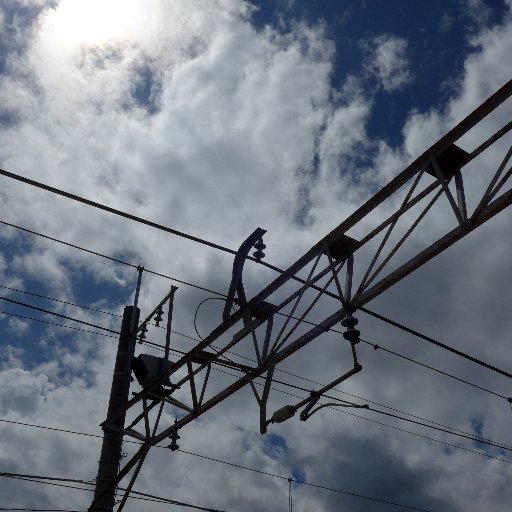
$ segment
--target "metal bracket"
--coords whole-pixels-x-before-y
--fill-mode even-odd
[[[235,293],[240,301],[244,306],[247,301],[242,280],[242,274],[245,261],[251,249],[258,245],[255,255],[259,260],[265,255],[260,251],[265,247],[262,241],[262,237],[267,231],[261,228],[257,228],[241,245],[236,254],[234,260],[232,274],[232,278],[222,316],[223,321],[226,321],[230,315],[232,306],[235,301]]]

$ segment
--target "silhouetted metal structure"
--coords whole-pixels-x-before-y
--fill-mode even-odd
[[[512,169],[505,170],[512,155],[512,146],[506,153],[496,171],[490,175],[470,214],[466,200],[465,173],[471,163],[512,129],[512,120],[470,152],[463,150],[457,143],[512,95],[512,81],[509,81],[455,127],[433,145],[253,298],[246,301],[241,279],[243,259],[256,239],[262,249],[262,230],[258,230],[241,246],[242,258],[235,259],[232,284],[222,322],[202,341],[171,365],[123,406],[108,416],[102,426],[139,440],[143,444],[132,458],[126,462],[104,493],[111,492],[132,468],[136,468],[118,510],[122,509],[135,479],[150,448],[167,439],[171,439],[171,449],[176,449],[179,430],[244,387],[251,386],[260,409],[260,431],[264,433],[270,423],[283,421],[293,416],[302,407],[301,419],[305,420],[322,405],[313,410],[323,392],[361,370],[355,350],[359,335],[353,313],[512,204],[512,190],[503,191],[512,173]],[[353,368],[330,384],[294,406],[285,406],[268,419],[266,410],[274,368],[280,363],[340,322],[347,328],[345,338],[352,348]],[[437,240],[390,270],[390,262],[422,221],[435,215],[452,216],[453,229],[443,231]],[[209,395],[212,363],[221,363],[237,369],[241,374],[234,382]],[[251,337],[256,365],[251,367],[226,362],[223,355],[247,337]],[[165,402],[179,409],[181,416],[172,424],[158,431],[159,414],[154,427],[150,426],[149,411],[159,403],[161,408]],[[315,324],[307,324],[308,317],[320,299],[327,297],[334,298],[332,313]],[[128,428],[118,428],[115,421],[129,410],[141,405],[142,411]],[[167,301],[171,310],[172,303],[168,295],[138,327],[138,335],[144,334],[150,321]],[[406,221],[415,209],[419,212],[400,237],[396,239],[397,224]],[[312,298],[299,316],[293,317],[302,300],[312,294]],[[261,376],[265,378],[263,392],[259,393],[253,381]],[[144,433],[133,429],[140,420],[144,422]],[[388,213],[384,221],[382,212],[377,216],[376,208],[383,208]],[[240,309],[231,313],[231,303]],[[276,321],[279,317],[283,321],[278,329]],[[212,343],[221,347],[212,351]],[[89,510],[94,510],[98,496]]]

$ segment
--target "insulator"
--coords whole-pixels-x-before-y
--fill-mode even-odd
[[[172,434],[168,437],[171,439],[171,443],[167,446],[171,451],[175,451],[179,449],[179,445],[177,444],[177,440],[181,438],[180,437],[178,434]]]
[[[280,409],[274,412],[274,413],[270,421],[273,423],[281,423],[291,418],[295,415],[296,410],[295,407],[294,407],[290,405],[286,405]]]
[[[358,343],[359,341],[360,331],[356,329],[352,329],[348,328],[343,334],[344,338],[352,343]]]
[[[342,326],[346,327],[346,331],[343,333],[343,337],[352,344],[359,343],[360,331],[355,328],[358,323],[358,319],[354,317],[349,313],[341,322]]]
[[[258,261],[264,258],[266,254],[262,251],[267,247],[264,243],[262,238],[261,238],[254,244],[254,248],[257,250],[253,253],[253,255]]]
[[[352,316],[353,315],[349,315],[341,321],[341,325],[345,327],[347,327],[354,328],[358,323],[358,319]]]
[[[162,321],[163,317],[163,310],[161,306],[156,312],[155,321],[155,325],[156,327],[160,327],[160,322]]]
[[[139,343],[142,343],[146,338],[146,332],[148,331],[147,326],[146,324],[142,324],[139,330],[140,330],[139,339]]]
[[[179,445],[177,444],[177,440],[180,439],[178,432],[177,426],[176,425],[170,434],[169,434],[168,438],[171,439],[171,443],[167,446],[171,451],[175,451],[179,449]]]

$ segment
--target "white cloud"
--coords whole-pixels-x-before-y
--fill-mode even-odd
[[[103,42],[98,46],[70,41],[65,45],[55,41],[56,11],[48,10],[18,62],[11,61],[0,93],[15,119],[0,132],[1,166],[122,209],[234,247],[258,225],[268,229],[268,260],[287,265],[409,162],[506,79],[512,40],[510,22],[478,35],[457,94],[443,109],[412,113],[405,126],[403,146],[395,149],[369,139],[364,128],[371,117],[372,97],[365,96],[352,78],[339,93],[330,87],[334,48],[321,27],[295,23],[290,32],[255,31],[248,20],[248,5],[226,2],[155,2],[143,25],[131,27],[130,39]],[[510,466],[438,445],[354,417],[327,410],[303,424],[296,418],[271,430],[287,439],[288,451],[273,458],[257,431],[257,404],[247,389],[181,432],[181,447],[287,477],[293,468],[303,471],[307,480],[419,506],[427,502],[436,510],[508,510]],[[508,242],[491,243],[503,221],[484,238],[469,239],[459,253],[448,253],[391,292],[382,308],[441,338],[451,335],[469,351],[508,362],[506,336],[509,326],[496,307],[480,297],[499,296],[508,305],[500,283],[507,279],[496,270],[506,265]],[[83,334],[61,337],[55,327],[42,334],[39,347],[48,357],[29,372],[30,355],[8,347],[0,380],[0,408],[9,418],[100,434],[110,387],[116,340]],[[2,216],[77,244],[146,264],[152,268],[223,291],[227,289],[232,258],[4,180],[2,192]],[[509,409],[461,387],[446,388],[446,382],[367,347],[359,348],[364,371],[342,389],[465,429],[476,415],[485,415],[484,435],[507,440]],[[136,486],[146,491],[234,511],[242,500],[247,510],[262,510],[270,503],[286,505],[287,483],[166,450],[154,450]],[[108,286],[119,280],[119,301],[129,300],[136,272],[49,242],[4,237],[6,269],[12,279],[33,280],[58,297],[73,298],[75,279]],[[3,425],[0,452],[5,465],[14,471],[94,478],[100,441]],[[360,315],[360,327],[367,338],[490,387],[505,385],[461,362],[449,359]],[[291,371],[325,382],[341,374],[347,354],[337,338],[326,336],[286,363]],[[375,53],[371,68],[386,90],[398,90],[409,82],[406,41],[391,37],[373,40]],[[90,496],[85,493],[0,482],[3,498],[11,505],[45,504],[83,508]],[[294,490],[297,510],[333,511],[341,506],[337,496],[301,485]],[[181,286],[176,298],[175,327],[192,334],[192,313],[204,295]],[[167,290],[169,282],[145,275],[140,299],[144,314]],[[248,266],[245,279],[249,295],[274,275]],[[146,72],[153,88],[151,108],[133,93]],[[117,330],[119,321],[89,312],[80,317]],[[199,318],[205,330],[218,322],[221,313],[212,306]],[[274,391],[268,412],[295,399]],[[495,309],[495,326],[477,322],[485,310]],[[62,314],[78,315],[72,306],[54,305]],[[172,346],[191,347],[191,342],[175,337]],[[358,151],[370,154],[363,165],[353,157]],[[359,501],[346,501],[346,510],[361,510]],[[441,441],[453,441],[448,435],[436,434]],[[135,502],[126,510],[140,510]],[[168,410],[164,420],[173,422]]]
[[[8,322],[9,326],[11,330],[16,336],[20,337],[26,334],[30,329],[30,324],[28,321],[16,318],[11,318]]]
[[[484,0],[465,0],[464,10],[466,14],[471,20],[474,23],[480,28],[487,26],[493,11],[491,9]]]
[[[386,92],[398,91],[402,89],[412,81],[413,77],[409,69],[409,60],[407,54],[408,43],[405,39],[396,37],[392,35],[384,34],[363,43],[363,50],[365,51],[367,61],[366,66],[369,72],[376,77]]]

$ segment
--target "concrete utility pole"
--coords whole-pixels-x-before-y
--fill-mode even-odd
[[[108,409],[108,416],[128,403],[131,375],[131,360],[133,356],[135,342],[134,327],[138,325],[140,310],[131,306],[126,306],[124,310],[112,383]],[[104,430],[104,434],[96,482],[95,498],[101,495],[118,473],[121,456],[123,433],[113,430],[107,426]],[[94,512],[112,512],[115,504],[115,492],[105,493],[94,508]],[[113,426],[119,429],[124,429],[125,413],[117,418]]]

